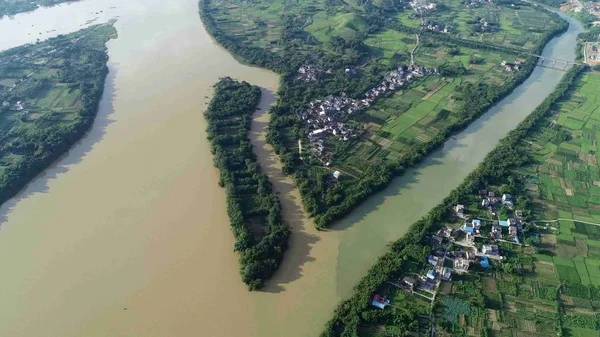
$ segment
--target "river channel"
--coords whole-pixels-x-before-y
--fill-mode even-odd
[[[196,0],[86,0],[22,14],[0,20],[0,50],[80,29],[88,21],[97,18],[96,24],[117,17],[118,38],[108,43],[110,72],[97,119],[90,133],[65,156],[0,209],[0,265],[3,271],[0,283],[0,336],[91,336],[142,336],[316,336],[339,300],[349,294],[352,287],[387,246],[462,181],[505,134],[513,128],[553,90],[564,72],[538,67],[529,79],[496,107],[377,196],[373,197],[330,231],[318,232],[301,211],[298,194],[287,177],[282,176],[264,140],[264,129],[268,120],[267,111],[279,81],[274,73],[242,65],[211,40],[199,20]],[[263,292],[247,292],[238,275],[237,260],[225,210],[225,193],[218,185],[205,133],[206,126],[202,113],[218,77],[230,76],[262,86],[264,95],[250,134],[264,168],[271,176],[293,231],[290,249],[281,268]],[[548,45],[543,55],[572,60],[580,25],[570,19],[569,31]]]

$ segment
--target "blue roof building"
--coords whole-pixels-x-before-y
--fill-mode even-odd
[[[504,227],[508,227],[509,225],[508,221],[500,220],[499,223],[499,225]]]
[[[435,279],[437,275],[437,273],[434,269],[430,269],[427,273],[427,278],[431,279]]]
[[[489,261],[487,257],[486,256],[482,256],[481,259],[480,263],[483,268],[489,268]]]
[[[390,304],[390,300],[384,297],[377,294],[373,297],[371,304],[372,305],[378,308],[383,309],[385,308],[385,306]]]

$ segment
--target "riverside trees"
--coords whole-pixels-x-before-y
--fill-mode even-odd
[[[227,211],[230,218],[232,231],[236,240],[234,250],[240,254],[240,271],[243,282],[247,284],[250,290],[259,290],[266,280],[272,276],[278,267],[288,246],[289,230],[280,217],[280,204],[278,199],[272,192],[272,187],[266,176],[261,172],[247,134],[250,128],[252,116],[261,97],[260,89],[245,82],[239,82],[229,78],[223,78],[215,85],[215,93],[205,114],[208,123],[207,132],[215,165],[220,171],[219,185],[227,190]]]

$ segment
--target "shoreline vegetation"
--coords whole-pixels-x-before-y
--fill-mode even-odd
[[[32,11],[40,7],[48,7],[67,2],[74,2],[79,0],[18,0],[0,0],[0,20],[5,16],[9,16],[21,13]]]
[[[105,80],[109,70],[107,66],[108,57],[106,44],[109,40],[117,37],[117,32],[111,23],[93,26],[67,35],[63,35],[33,44],[29,44],[13,48],[0,53],[0,128],[2,136],[0,138],[0,204],[15,196],[23,187],[65,153],[90,129],[98,111],[99,103],[103,94]]]
[[[293,177],[302,197],[303,206],[309,215],[315,218],[317,228],[322,229],[345,216],[366,199],[389,185],[392,180],[420,162],[453,135],[465,128],[529,77],[538,61],[524,53],[540,54],[547,42],[568,29],[568,24],[553,13],[520,1],[500,1],[493,9],[508,16],[514,8],[521,9],[527,14],[541,16],[547,25],[546,29],[522,28],[524,37],[513,39],[508,29],[502,32],[503,39],[514,44],[496,44],[479,41],[484,35],[497,40],[499,31],[475,32],[480,27],[470,18],[466,21],[474,31],[466,38],[420,27],[421,18],[404,18],[412,10],[391,5],[377,6],[367,3],[359,3],[355,6],[330,1],[310,6],[296,4],[288,10],[299,15],[285,13],[276,18],[267,15],[268,4],[256,4],[244,10],[263,9],[255,20],[257,29],[266,29],[264,34],[228,27],[236,20],[230,13],[240,9],[245,4],[215,0],[199,0],[199,12],[206,29],[216,41],[244,62],[279,72],[281,78],[277,104],[272,108],[267,138],[282,162],[284,173]],[[415,48],[414,34],[420,35],[420,42],[415,54],[416,62],[440,70],[441,77],[427,76],[405,86],[400,94],[387,93],[378,98],[374,106],[356,116],[342,117],[342,121],[353,128],[359,135],[348,142],[333,141],[327,156],[332,158],[332,166],[309,151],[299,154],[298,139],[309,144],[308,127],[298,114],[309,102],[342,93],[358,99],[375,86],[392,70],[409,62],[408,50]],[[443,100],[447,106],[431,112],[428,125],[415,125],[412,129],[428,131],[409,140],[404,135],[396,136],[384,130],[399,114],[387,117],[387,121],[376,117],[378,108],[390,102],[392,109],[401,96],[425,88],[422,97],[432,96],[443,87],[449,88]],[[330,26],[314,32],[315,20],[325,14],[329,17],[351,19],[340,34]],[[452,2],[452,9],[447,6],[423,17],[430,20],[448,20],[445,16],[462,7]],[[518,72],[504,72],[499,60],[521,58]],[[317,73],[315,81],[303,81],[298,74],[301,67],[308,69],[322,69],[325,74]],[[398,44],[387,49],[381,46],[386,41],[379,36],[396,33]],[[415,102],[397,107],[398,112],[415,110]],[[267,32],[275,32],[268,43],[261,41]],[[341,172],[341,179],[331,179],[333,171]],[[373,123],[382,124],[373,133],[369,129]],[[363,156],[358,152],[367,147],[370,154]],[[495,73],[486,77],[492,68]],[[356,68],[356,76],[349,75]],[[380,42],[371,43],[374,37]]]
[[[219,80],[215,87],[214,95],[205,113],[205,117],[208,123],[207,137],[210,142],[214,165],[220,172],[219,185],[226,189],[227,210],[231,223],[231,228],[236,240],[233,250],[239,253],[240,272],[243,282],[248,285],[249,290],[259,290],[278,268],[288,247],[289,229],[283,222],[280,215],[281,207],[278,197],[273,194],[271,184],[266,175],[262,173],[248,136],[253,114],[256,110],[261,97],[260,89],[245,82],[239,82],[227,77]]]
[[[411,226],[408,232],[400,239],[391,244],[390,250],[379,259],[357,285],[352,296],[341,303],[335,311],[334,316],[326,325],[321,337],[344,336],[354,336],[362,326],[382,324],[390,319],[390,312],[370,307],[371,297],[380,290],[388,281],[396,279],[409,269],[417,269],[425,267],[431,246],[430,237],[442,228],[442,224],[455,222],[456,216],[452,210],[454,206],[469,199],[471,195],[477,195],[479,191],[495,184],[501,184],[511,174],[511,170],[525,163],[528,156],[519,144],[526,136],[538,128],[538,124],[552,111],[555,104],[568,93],[572,85],[588,67],[577,65],[570,69],[552,94],[547,97],[518,127],[501,140],[498,146],[490,152],[476,170],[469,174],[462,184],[451,192],[449,196],[420,220]],[[407,330],[419,328],[415,326],[409,327],[410,323],[419,321],[418,314],[410,312],[411,306],[407,306],[407,313],[396,322],[397,325],[404,326]]]

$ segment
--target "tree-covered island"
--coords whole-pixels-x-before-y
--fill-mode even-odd
[[[240,82],[227,78],[222,78],[215,86],[214,95],[205,114],[208,124],[207,133],[214,159],[214,163],[220,172],[219,185],[226,189],[227,211],[230,218],[232,231],[236,240],[234,250],[239,253],[240,271],[243,282],[247,284],[250,290],[260,289],[266,280],[272,276],[278,267],[288,246],[289,228],[283,222],[280,215],[280,205],[278,197],[272,193],[272,187],[266,175],[261,172],[248,137],[253,114],[257,107],[261,96],[260,89],[245,82]]]
[[[108,72],[106,64],[108,60],[106,42],[116,37],[116,31],[110,23],[95,26],[67,35],[61,35],[43,42],[21,46],[0,53],[0,204],[12,197],[32,179],[63,154],[81,138],[93,123],[104,88],[104,82]]]
[[[200,0],[200,14],[207,29],[215,39],[243,61],[279,72],[282,76],[277,103],[271,111],[268,139],[281,159],[284,172],[292,176],[301,193],[305,210],[314,217],[317,227],[323,228],[346,214],[371,195],[385,188],[391,180],[419,162],[452,135],[468,125],[528,77],[537,61],[531,54],[538,54],[552,37],[566,30],[568,23],[543,8],[520,0],[434,1],[348,1],[322,0],[287,2],[276,1]]]

